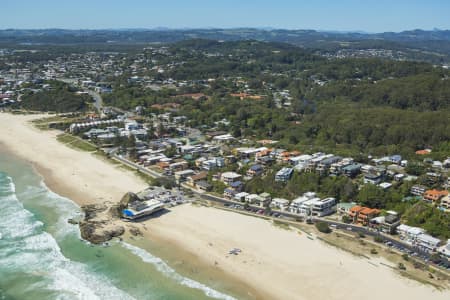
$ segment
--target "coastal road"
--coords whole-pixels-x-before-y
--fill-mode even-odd
[[[87,92],[94,100],[94,105],[98,112],[100,113],[102,112],[103,104],[103,100],[100,94],[94,91],[88,89],[83,91]]]

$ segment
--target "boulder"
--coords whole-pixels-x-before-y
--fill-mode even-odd
[[[94,244],[100,244],[110,240],[114,237],[120,236],[125,232],[125,228],[119,225],[113,226],[108,227],[110,228],[105,229],[101,228],[101,224],[94,222],[85,221],[81,221],[79,224],[81,235],[82,238]]]
[[[69,218],[68,221],[68,223],[74,225],[78,225],[76,224],[80,223],[72,218]]]
[[[143,235],[141,231],[137,228],[136,227],[132,227],[128,229],[130,230],[129,231],[132,236],[141,236]]]

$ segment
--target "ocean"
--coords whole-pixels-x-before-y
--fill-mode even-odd
[[[69,199],[59,196],[48,189],[41,178],[28,163],[0,151],[0,300],[78,299],[234,299],[242,297],[234,295],[218,282],[210,282],[206,284],[182,274],[167,261],[135,245],[120,241],[112,241],[108,247],[95,246],[82,240],[77,226],[67,223],[68,218],[81,219],[82,215],[80,208]]]

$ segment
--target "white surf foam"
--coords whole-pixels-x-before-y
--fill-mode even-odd
[[[127,243],[120,243],[123,247],[131,251],[131,252],[139,257],[145,262],[149,263],[156,267],[156,269],[168,277],[183,285],[194,289],[198,289],[203,291],[205,295],[214,298],[219,299],[230,300],[234,300],[235,298],[217,291],[201,283],[191,279],[185,277],[177,273],[177,272],[161,259],[138,247],[131,245]]]
[[[59,299],[133,299],[130,295],[114,286],[112,282],[103,275],[97,274],[86,265],[81,263],[72,261],[64,256],[56,240],[48,233],[43,230],[43,223],[37,220],[31,212],[25,209],[16,196],[14,184],[10,176],[5,180],[1,173],[0,184],[3,188],[0,200],[0,230],[3,234],[3,238],[0,242],[0,264],[3,274],[25,273],[42,279],[35,287],[57,292]],[[62,204],[64,200],[58,201],[57,195],[49,193],[50,197],[47,198],[49,205],[54,205],[53,200]],[[63,227],[70,228],[65,220]],[[66,212],[70,213],[69,205]]]

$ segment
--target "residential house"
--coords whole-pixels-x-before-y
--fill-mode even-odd
[[[373,218],[378,216],[380,212],[380,210],[357,205],[353,207],[348,211],[348,216],[352,219],[354,223],[358,223],[365,226],[369,224],[369,221]]]
[[[425,250],[429,252],[434,251],[439,247],[441,242],[439,239],[435,238],[430,235],[423,233],[418,235],[414,243],[413,244],[420,247]]]
[[[447,195],[441,198],[440,207],[441,207],[447,210],[450,210],[450,195]]]
[[[399,235],[401,239],[410,244],[411,244],[416,240],[419,235],[425,233],[424,229],[418,227],[414,227],[403,224],[400,224],[397,228],[397,232]]]
[[[223,167],[225,165],[225,161],[224,158],[220,157],[216,157],[211,159],[205,160],[202,161],[202,168],[209,171],[214,169]]]
[[[337,162],[331,164],[329,171],[330,175],[335,176],[337,176],[343,174],[343,169],[348,166],[354,164],[354,162],[352,158],[343,158],[343,159]]]
[[[380,210],[372,208],[364,207],[363,209],[359,211],[357,219],[357,223],[361,224],[365,226],[368,225],[370,220],[375,217],[379,215],[380,211]]]
[[[237,192],[241,192],[244,186],[244,184],[240,181],[235,181],[229,184],[230,188],[231,188]]]
[[[205,180],[199,180],[201,181],[197,181],[195,185],[197,189],[204,191],[210,191],[212,189],[212,185]]]
[[[319,162],[316,168],[316,171],[322,174],[328,171],[332,164],[335,163],[336,163],[342,160],[342,157],[338,156],[332,156],[328,158],[326,158],[324,159]]]
[[[225,188],[223,193],[224,197],[230,199],[234,198],[237,193],[239,193],[234,190],[235,189],[229,188]]]
[[[370,226],[378,228],[381,231],[385,233],[392,234],[396,233],[396,229],[400,224],[400,219],[397,213],[393,211],[388,211],[386,216],[381,216],[373,218],[370,222]]]
[[[193,175],[196,173],[193,170],[189,169],[181,171],[179,171],[175,172],[174,175],[177,182],[181,182],[186,181],[188,177]]]
[[[383,182],[378,185],[378,186],[385,190],[389,189],[392,185],[391,183],[387,182]]]
[[[272,199],[270,194],[266,192],[264,192],[259,195],[263,200],[261,204],[261,206],[268,206],[270,203]]]
[[[289,200],[281,198],[275,198],[271,200],[270,206],[273,208],[278,209],[284,211],[288,209],[289,205]]]
[[[299,164],[304,165],[308,163],[313,157],[314,156],[306,154],[304,155],[297,156],[291,157],[289,159],[289,163],[294,166],[299,165]]]
[[[342,168],[342,171],[345,176],[352,178],[356,176],[360,173],[361,169],[361,164],[354,163],[346,166]]]
[[[439,248],[438,251],[440,254],[448,259],[450,259],[450,239],[448,239],[447,244]]]
[[[264,170],[262,166],[258,164],[254,164],[256,165],[252,165],[248,170],[246,174],[248,175],[246,176],[253,177],[258,176],[262,174]]]
[[[201,181],[205,181],[207,178],[207,172],[200,172],[200,173],[190,176],[187,179],[187,183],[192,186],[195,187],[196,187],[197,182]]]
[[[245,197],[250,194],[245,192],[241,192],[236,194],[235,193],[234,200],[242,202],[245,201]]]
[[[351,208],[355,206],[357,204],[354,202],[341,202],[337,204],[337,212],[341,214],[348,214]]]
[[[364,183],[367,184],[367,183],[374,184],[374,185],[378,184],[382,181],[383,177],[383,175],[379,173],[368,173],[364,175]]]
[[[254,204],[259,205],[262,201],[263,203],[263,198],[256,194],[249,194],[245,196],[245,202],[249,203],[250,204]]]
[[[411,187],[410,193],[415,196],[423,196],[424,192],[425,194],[426,189],[427,188],[421,185],[415,185]]]
[[[359,212],[364,209],[364,207],[357,205],[356,205],[352,207],[348,210],[348,215],[351,219],[354,224],[357,220]]]
[[[242,176],[240,174],[233,172],[225,172],[221,174],[221,181],[228,185],[229,185],[234,182],[240,180]]]
[[[305,193],[301,196],[291,201],[289,209],[289,211],[293,213],[302,214],[306,215],[310,213],[309,209],[310,205],[313,201],[312,200],[318,199],[320,198],[316,198],[316,193],[312,192],[308,192],[306,193]]]
[[[183,161],[173,163],[169,165],[169,169],[173,172],[180,171],[184,170],[188,168],[188,162],[183,160]]]
[[[441,179],[441,174],[439,173],[431,172],[427,172],[426,174],[426,178],[429,185],[432,185],[438,183]]]
[[[440,199],[448,195],[449,194],[448,191],[444,190],[438,190],[434,189],[432,190],[428,190],[424,193],[423,197],[424,201],[436,204],[437,203],[438,203]]]
[[[318,216],[320,217],[329,215],[335,212],[336,210],[336,199],[331,197],[323,199],[316,199],[312,204],[312,215]]]
[[[291,178],[293,171],[293,169],[291,168],[284,167],[276,173],[275,177],[275,181],[280,182],[286,182]]]

